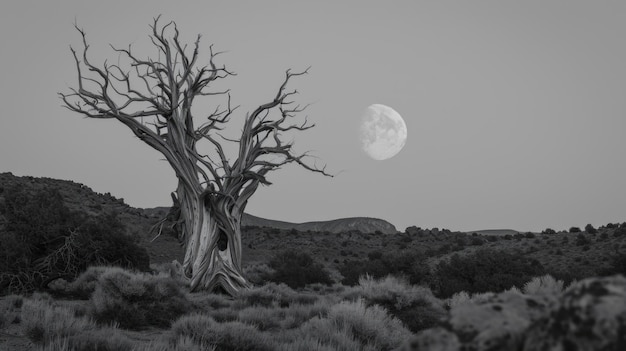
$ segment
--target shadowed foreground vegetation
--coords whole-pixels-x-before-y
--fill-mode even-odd
[[[428,287],[412,285],[404,280],[390,276],[380,279],[363,276],[355,286],[311,284],[300,290],[294,290],[283,284],[270,283],[243,291],[233,299],[221,294],[189,293],[184,283],[171,275],[168,265],[161,265],[152,273],[134,272],[115,267],[92,267],[75,281],[55,288],[56,299],[45,293],[35,293],[29,296],[10,295],[0,299],[0,328],[13,330],[33,341],[35,350],[290,350],[537,350],[572,344],[583,345],[579,350],[621,350],[625,342],[626,314],[626,279],[622,276],[586,279],[566,287],[563,282],[547,276],[533,278],[521,287],[489,293],[456,293],[449,298],[436,298]],[[86,300],[67,300],[67,296],[85,296],[90,293]]]

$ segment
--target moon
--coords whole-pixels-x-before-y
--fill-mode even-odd
[[[400,114],[390,107],[380,104],[372,104],[364,112],[361,119],[359,131],[359,137],[362,149],[368,156],[375,160],[386,160],[396,155],[404,147],[407,137],[407,128],[405,123]]]

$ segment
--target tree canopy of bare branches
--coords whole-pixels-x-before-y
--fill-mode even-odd
[[[183,43],[176,23],[161,24],[158,16],[150,26],[150,40],[157,52],[157,59],[140,57],[130,46],[124,48],[110,47],[120,58],[120,62],[96,64],[89,56],[89,46],[85,31],[76,26],[82,40],[82,50],[71,48],[78,75],[77,85],[59,96],[66,108],[90,118],[114,119],[125,125],[141,140],[162,154],[174,170],[179,182],[173,197],[179,203],[180,239],[185,245],[186,251],[183,267],[193,289],[213,289],[220,286],[232,294],[248,284],[241,275],[241,243],[240,220],[247,203],[260,184],[270,185],[267,174],[288,164],[294,163],[310,171],[329,176],[325,169],[307,162],[308,153],[296,154],[293,150],[293,142],[285,142],[285,133],[309,130],[314,125],[297,117],[307,108],[298,104],[292,99],[298,92],[287,87],[293,78],[306,74],[308,70],[298,72],[286,71],[283,81],[271,99],[245,115],[240,137],[234,140],[226,137],[221,133],[238,109],[231,105],[230,91],[215,89],[216,82],[233,76],[233,72],[215,61],[221,52],[215,52],[212,46],[208,46],[208,63],[203,64],[199,34],[192,45]],[[200,98],[219,99],[222,103],[201,115],[193,108]],[[236,143],[237,155],[228,155],[224,145],[230,142]],[[229,243],[223,251],[216,246],[220,239]]]

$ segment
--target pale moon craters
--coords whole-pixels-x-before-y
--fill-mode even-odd
[[[407,137],[407,128],[405,123],[400,114],[390,107],[379,104],[375,104],[368,107],[363,114],[359,130],[359,136],[361,143],[362,150],[374,160],[383,160],[388,159],[394,156],[404,147]]]

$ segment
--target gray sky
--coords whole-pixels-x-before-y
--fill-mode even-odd
[[[467,230],[493,228],[532,230],[626,221],[626,97],[626,1],[565,1],[408,1],[401,2],[327,1],[294,2],[256,1],[180,1],[3,1],[0,5],[0,106],[0,172],[75,180],[101,192],[109,192],[136,207],[167,206],[176,183],[175,175],[163,159],[118,122],[86,119],[62,108],[56,93],[76,84],[76,72],[68,46],[80,44],[72,25],[75,18],[87,32],[93,62],[116,58],[107,44],[148,49],[148,26],[156,14],[177,22],[188,42],[201,32],[205,49],[212,43],[225,53],[220,60],[239,75],[221,84],[232,89],[234,103],[242,106],[234,123],[248,111],[272,98],[287,68],[302,69],[312,65],[310,74],[292,83],[301,93],[298,101],[314,103],[307,113],[318,127],[296,137],[297,151],[313,150],[337,177],[331,179],[291,166],[275,172],[269,178],[275,185],[261,188],[249,203],[248,212],[259,216],[297,222],[365,215],[389,220],[401,230],[410,225]],[[409,129],[405,148],[391,160],[373,161],[358,149],[357,126],[361,111],[374,102],[391,106],[403,116]]]

